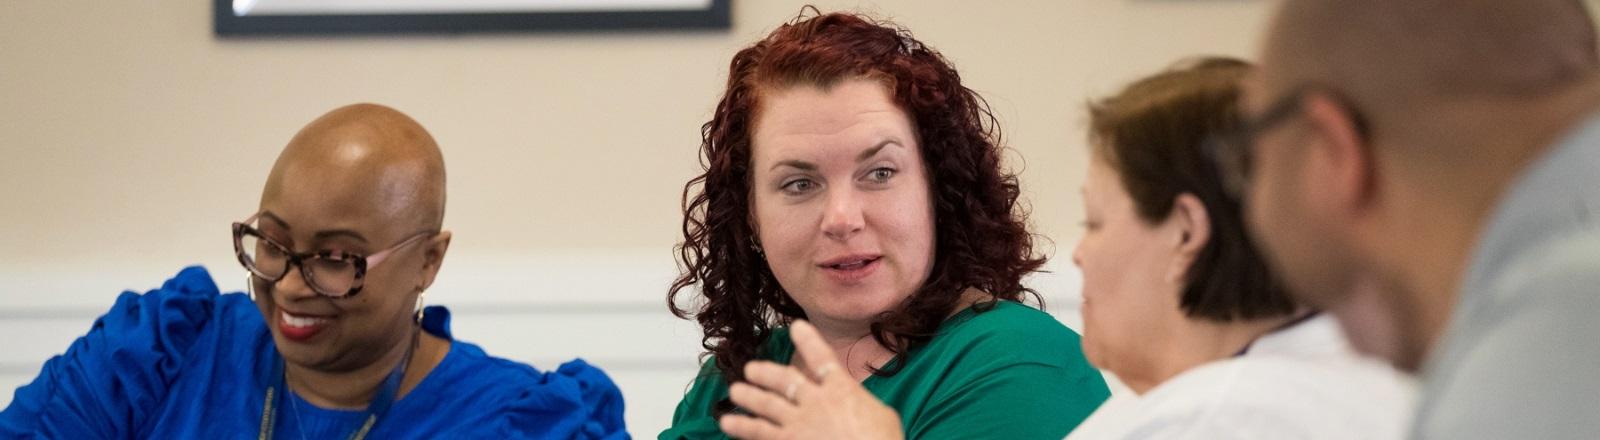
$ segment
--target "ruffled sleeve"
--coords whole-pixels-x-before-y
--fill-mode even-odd
[[[516,395],[505,412],[503,438],[574,439],[628,439],[623,417],[624,407],[621,392],[604,372],[580,359],[564,363],[555,372],[545,373],[539,383],[527,386]]]
[[[74,341],[65,353],[49,359],[33,382],[18,389],[10,406],[0,413],[0,438],[130,438],[136,436],[140,427],[159,407],[200,333],[211,319],[219,291],[212,278],[203,268],[196,266],[184,269],[160,288],[141,295],[130,291],[122,293],[109,311],[94,322],[88,333]]]

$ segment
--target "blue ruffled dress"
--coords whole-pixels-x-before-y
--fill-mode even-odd
[[[10,406],[0,413],[0,438],[257,438],[261,428],[265,390],[275,356],[273,340],[255,304],[244,293],[222,294],[204,268],[188,267],[158,289],[142,294],[123,292],[113,307],[64,353],[47,361],[37,379],[18,389]],[[491,357],[476,345],[451,339],[448,311],[436,305],[427,309],[423,330],[453,342],[449,352],[426,378],[391,408],[366,437],[372,439],[461,438],[626,439],[621,393],[604,372],[577,359],[547,373],[514,361]],[[274,432],[277,438],[343,438],[365,413],[320,409],[296,399],[298,422],[282,416]]]

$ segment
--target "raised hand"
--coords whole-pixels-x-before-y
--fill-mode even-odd
[[[750,362],[744,367],[748,383],[735,383],[730,388],[730,397],[734,403],[750,412],[753,416],[731,414],[720,418],[720,428],[731,437],[755,440],[820,439],[873,439],[896,440],[903,438],[900,418],[893,409],[885,405],[846,373],[837,356],[814,327],[805,321],[795,321],[789,329],[798,356],[811,371],[765,361]]]

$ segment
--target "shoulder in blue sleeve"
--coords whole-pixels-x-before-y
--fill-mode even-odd
[[[121,294],[108,312],[96,320],[88,332],[73,342],[65,353],[49,359],[33,382],[18,389],[10,406],[0,413],[0,438],[126,438],[134,436],[167,395],[167,391],[197,338],[211,320],[219,293],[217,286],[204,268],[195,266],[184,269],[159,289],[140,294],[129,291]]]
[[[510,404],[507,413],[507,438],[630,439],[625,427],[623,399],[619,389],[603,371],[580,360],[573,360],[562,365],[554,372],[544,374],[538,383],[527,385]]]

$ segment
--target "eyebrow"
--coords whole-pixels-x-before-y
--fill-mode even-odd
[[[882,141],[875,146],[864,151],[856,157],[856,161],[861,162],[865,161],[875,156],[888,146],[892,144],[899,145],[898,140],[890,138]]]
[[[260,215],[261,218],[267,219],[271,220],[276,223],[286,231],[293,229],[288,225],[288,223],[270,211],[262,211]]]
[[[890,138],[879,142],[878,144],[858,154],[855,162],[863,162],[877,155],[889,145],[894,145],[899,146],[900,142],[896,139]],[[816,164],[792,159],[778,162],[770,168],[775,169],[786,166],[799,169],[805,171],[814,171],[818,168]]]
[[[345,236],[357,240],[364,244],[368,241],[360,234],[352,230],[344,229],[336,230],[318,231],[313,235],[313,239],[317,241],[322,241],[334,237]]]

